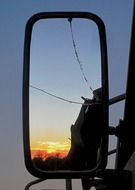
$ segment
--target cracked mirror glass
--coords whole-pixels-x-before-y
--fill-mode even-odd
[[[54,18],[52,19],[43,19],[36,22],[33,27],[30,51],[30,74],[29,97],[29,111],[30,141],[31,158],[34,165],[37,168],[44,171],[65,170],[83,170],[90,169],[96,166],[98,150],[100,143],[100,139],[96,140],[98,141],[96,148],[92,144],[92,148],[88,145],[93,143],[91,132],[91,121],[87,121],[87,128],[84,124],[86,114],[93,99],[93,90],[101,88],[101,66],[100,43],[98,28],[96,24],[89,19],[79,18],[74,18],[70,19],[66,18]]]

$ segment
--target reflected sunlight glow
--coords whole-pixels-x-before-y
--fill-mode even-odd
[[[56,156],[60,158],[62,158],[66,156],[67,155],[70,148],[70,142],[62,142],[56,141],[58,142],[51,141],[41,142],[43,141],[38,141],[36,144],[38,145],[35,147],[32,146],[31,149],[32,158],[37,157],[42,157],[40,158],[45,159],[49,156]]]

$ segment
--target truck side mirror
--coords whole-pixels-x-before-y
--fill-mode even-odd
[[[26,24],[24,48],[23,79],[23,128],[24,154],[26,167],[31,174],[39,178],[79,178],[87,176],[95,175],[97,169],[105,168],[107,163],[108,145],[108,78],[107,57],[106,36],[104,23],[99,17],[94,14],[85,12],[45,12],[34,15],[30,18]],[[100,89],[100,102],[94,95],[98,92],[94,89]],[[82,102],[81,96],[85,97]],[[82,112],[78,115],[81,108]],[[93,161],[89,160],[93,157]],[[93,114],[92,119],[90,114]]]

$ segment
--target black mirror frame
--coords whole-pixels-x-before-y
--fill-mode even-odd
[[[103,21],[96,15],[92,13],[86,12],[42,12],[32,16],[28,21],[26,25],[25,33],[24,50],[23,71],[23,140],[25,164],[27,169],[33,176],[44,179],[53,179],[78,178],[94,176],[97,170],[97,169],[101,169],[106,167],[107,163],[108,151],[108,119],[109,121],[108,114],[109,105],[108,102],[109,93],[108,86],[108,73],[107,52],[106,36],[105,27]],[[50,19],[52,18],[84,18],[89,19],[93,21],[97,24],[99,32],[100,39],[101,59],[101,68],[102,76],[101,74],[102,82],[102,91],[104,115],[104,127],[103,140],[101,150],[101,161],[96,167],[91,170],[79,171],[73,171],[67,170],[63,171],[43,171],[38,169],[34,167],[31,158],[30,146],[29,131],[29,83],[30,61],[30,49],[32,30],[33,26],[35,22],[41,19]]]

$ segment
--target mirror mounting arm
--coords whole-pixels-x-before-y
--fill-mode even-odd
[[[29,188],[34,185],[42,182],[43,181],[47,180],[45,179],[37,179],[33,181],[32,181],[26,185],[25,189],[23,190],[31,190]]]
[[[128,134],[129,136],[127,128],[125,125],[125,124],[124,120],[120,119],[118,126],[114,127],[110,126],[108,130],[110,131],[108,131],[109,135],[114,135],[120,139],[120,141],[126,141],[126,138],[129,142],[129,139],[127,139]]]

